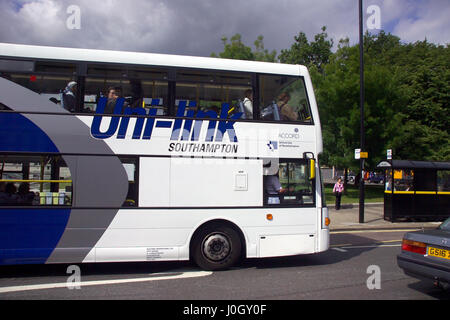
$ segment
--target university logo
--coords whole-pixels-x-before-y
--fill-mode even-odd
[[[279,150],[278,149],[278,142],[276,141],[269,141],[269,143],[267,145],[271,151]]]

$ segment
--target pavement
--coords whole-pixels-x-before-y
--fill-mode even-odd
[[[331,232],[332,231],[363,230],[401,229],[419,229],[423,228],[426,229],[435,228],[441,224],[441,222],[391,222],[384,219],[384,207],[382,202],[380,203],[366,203],[364,207],[364,223],[359,223],[359,204],[342,204],[340,210],[336,210],[334,205],[327,205],[331,222],[330,227]]]

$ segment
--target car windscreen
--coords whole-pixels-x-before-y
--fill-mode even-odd
[[[450,218],[449,218],[443,222],[439,227],[439,229],[447,231],[450,231]]]

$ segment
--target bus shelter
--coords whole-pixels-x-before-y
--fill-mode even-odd
[[[377,167],[384,170],[385,179],[384,204],[384,219],[392,222],[399,221],[441,221],[450,216],[450,162],[413,161],[407,160],[387,160],[379,163]]]

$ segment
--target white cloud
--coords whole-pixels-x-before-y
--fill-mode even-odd
[[[222,50],[221,36],[230,36],[240,32],[245,43],[251,46],[258,35],[263,35],[266,49],[276,49],[279,54],[282,49],[289,48],[294,41],[294,36],[303,30],[310,39],[320,32],[323,25],[327,26],[327,32],[337,45],[338,40],[348,36],[351,43],[358,43],[358,9],[356,0],[318,0],[249,0],[245,1],[233,0],[160,0],[106,0],[102,1],[84,0],[1,0],[0,5],[0,41],[5,42],[61,46],[170,53],[208,56],[213,51],[218,52]],[[426,1],[404,0],[366,0],[363,5],[377,4],[381,7],[382,26],[389,29],[405,41],[427,40],[439,42],[449,42],[448,28],[449,7],[448,0],[430,0]],[[69,5],[78,5],[81,10],[81,30],[69,30],[66,26],[67,15],[66,10]]]
[[[64,26],[64,21],[62,18],[62,8],[60,4],[54,1],[48,0],[43,0],[38,2],[32,1],[25,1],[18,11],[10,4],[2,2],[0,16],[2,29],[1,38],[5,37],[9,39],[16,36],[18,41],[33,41],[33,39],[40,39],[51,42],[58,38],[59,32]]]
[[[450,43],[450,35],[448,31],[450,30],[450,5],[448,1],[427,1],[418,3],[413,14],[400,20],[393,30],[393,33],[399,36],[404,42],[413,42],[426,39],[430,42],[443,44]]]

